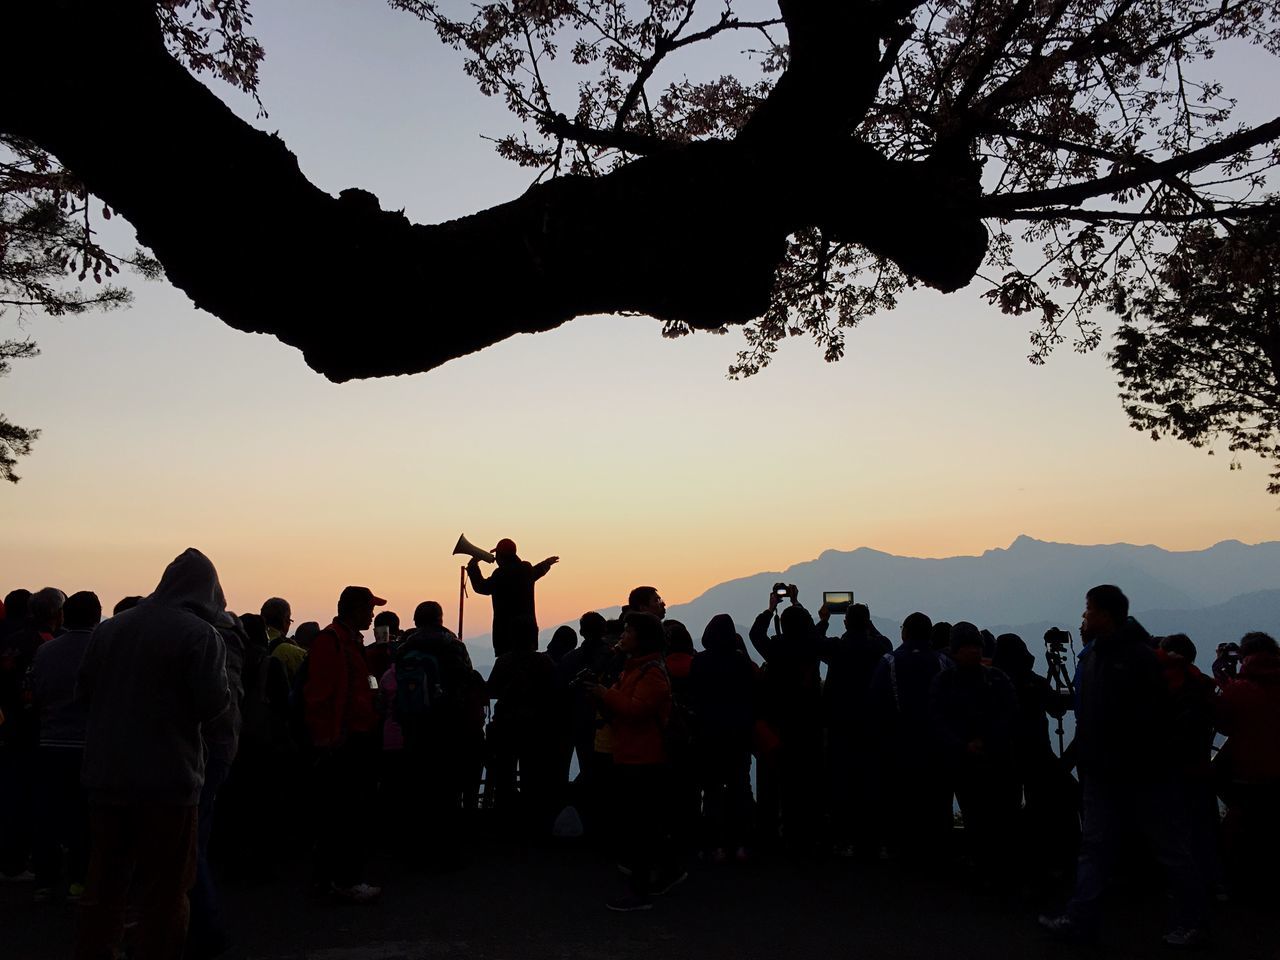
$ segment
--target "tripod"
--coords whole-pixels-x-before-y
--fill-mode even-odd
[[[1048,664],[1048,678],[1052,686],[1052,693],[1056,701],[1054,713],[1056,720],[1056,734],[1059,746],[1059,757],[1064,753],[1064,718],[1067,707],[1065,700],[1074,698],[1074,685],[1071,675],[1067,669],[1065,645],[1061,642],[1046,641],[1046,660]],[[1073,662],[1075,658],[1073,645],[1071,651]]]

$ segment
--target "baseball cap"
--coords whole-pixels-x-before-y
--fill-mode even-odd
[[[340,607],[353,606],[357,604],[371,604],[376,607],[386,605],[387,601],[375,595],[367,586],[347,586],[342,591],[338,602]]]
[[[497,543],[492,552],[496,554],[507,553],[513,554],[517,553],[517,548],[515,542],[508,538],[503,538]]]

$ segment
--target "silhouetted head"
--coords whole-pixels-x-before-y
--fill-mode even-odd
[[[118,601],[113,608],[112,613],[113,616],[118,615],[138,605],[144,598],[141,596],[133,595],[135,596],[127,596]]]
[[[181,609],[193,614],[211,624],[217,623],[224,618],[226,604],[216,570],[210,559],[197,549],[188,548],[167,566],[156,588],[145,603]]]
[[[796,605],[791,605],[784,610],[780,617],[781,633],[785,639],[801,640],[810,635],[814,627],[814,621],[808,611],[803,607]]]
[[[1022,675],[1032,670],[1035,659],[1020,636],[1010,633],[1005,633],[996,638],[994,645],[993,665],[1010,677]]]
[[[337,611],[338,619],[352,629],[359,631],[367,629],[372,623],[375,607],[386,605],[386,600],[375,595],[367,586],[348,586],[343,589],[338,600]]]
[[[387,628],[389,639],[395,639],[400,631],[400,620],[397,614],[391,611],[381,611],[375,617],[373,623],[374,628],[384,627]]]
[[[705,650],[716,652],[722,652],[736,648],[736,630],[732,617],[728,614],[722,613],[714,616],[705,627],[702,637],[702,645]]]
[[[419,629],[439,628],[443,626],[443,610],[441,604],[435,601],[428,600],[418,604],[414,611],[413,620],[415,626]]]
[[[1119,632],[1127,622],[1129,610],[1129,600],[1117,586],[1106,584],[1095,586],[1086,593],[1086,607],[1083,617],[1084,625],[1091,636],[1105,636]]]
[[[1240,642],[1240,654],[1242,659],[1256,655],[1280,655],[1280,646],[1277,645],[1277,641],[1268,634],[1256,631],[1245,634]]]
[[[612,646],[617,644],[620,640],[624,629],[625,616],[620,616],[619,618],[607,620],[605,630],[604,638],[606,643]]]
[[[847,631],[865,631],[871,626],[871,616],[867,604],[855,603],[850,606],[843,617]]]
[[[67,596],[58,588],[46,587],[33,594],[30,600],[28,610],[29,619],[35,629],[45,632],[55,632],[63,626],[63,611]]]
[[[652,614],[634,611],[627,614],[619,646],[622,651],[632,657],[643,656],[663,650],[666,638],[660,620]]]
[[[575,649],[578,645],[578,635],[571,626],[563,625],[556,629],[548,644],[546,652],[553,661],[558,663],[567,653]]]
[[[589,611],[581,616],[579,623],[579,631],[584,641],[598,641],[604,637],[607,625],[605,618],[597,612]]]
[[[499,567],[504,567],[519,562],[519,558],[516,545],[514,541],[508,538],[502,538],[495,546],[492,552]]]
[[[983,628],[980,631],[983,649],[983,657],[989,660],[993,658],[995,654],[995,636],[987,629]]]
[[[681,621],[670,620],[663,623],[666,636],[666,650],[669,654],[674,653],[691,654],[695,652],[693,639],[689,631]]]
[[[932,649],[939,652],[948,651],[950,646],[950,634],[952,626],[951,622],[939,621],[933,624],[931,645]]]
[[[950,633],[949,652],[958,669],[967,669],[981,665],[983,647],[981,633],[973,623],[962,621],[952,625]]]
[[[273,597],[265,600],[260,609],[260,616],[267,627],[273,629],[281,636],[287,635],[292,622],[291,608],[288,602],[282,598]]]
[[[5,620],[10,624],[10,628],[22,624],[27,620],[30,600],[32,595],[29,590],[19,588],[12,591],[5,596],[4,601]]]
[[[666,614],[666,606],[655,587],[650,586],[642,586],[632,589],[629,595],[627,605],[627,612],[641,612],[651,614],[660,621],[664,619]]]
[[[240,616],[241,624],[248,639],[251,644],[264,648],[269,645],[265,622],[261,616],[257,614],[247,613]]]
[[[1180,658],[1190,663],[1194,663],[1197,654],[1197,650],[1192,640],[1185,634],[1178,633],[1167,636],[1160,640],[1160,648],[1169,654]]]
[[[926,649],[930,647],[932,637],[933,625],[929,617],[921,612],[914,612],[904,620],[901,630],[901,636],[904,646],[912,650]]]
[[[102,605],[96,594],[90,591],[80,591],[67,598],[63,608],[63,617],[65,627],[70,630],[92,630],[102,619]]]
[[[314,621],[307,621],[298,625],[293,636],[293,642],[304,649],[309,650],[313,640],[317,636],[321,629],[319,623]]]

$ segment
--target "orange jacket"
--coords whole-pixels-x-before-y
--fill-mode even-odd
[[[622,764],[659,764],[667,761],[663,733],[671,714],[672,702],[671,687],[659,652],[628,660],[618,681],[603,694],[602,711],[608,719],[613,735],[613,761]]]

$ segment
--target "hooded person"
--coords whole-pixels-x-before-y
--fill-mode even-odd
[[[515,542],[505,537],[493,549],[497,569],[487,577],[480,572],[479,558],[473,557],[466,567],[473,592],[491,598],[493,612],[492,631],[495,658],[513,649],[519,635],[521,622],[531,620],[536,626],[535,585],[560,558],[553,555],[535,565],[521,559],[518,555]]]
[[[123,929],[126,898],[132,896],[138,911],[135,955],[143,960],[178,957],[183,953],[189,915],[188,894],[195,880],[197,861],[197,807],[205,777],[205,749],[201,728],[223,714],[231,704],[224,642],[215,627],[226,608],[215,567],[199,550],[188,548],[167,567],[155,591],[137,606],[100,624],[90,638],[78,676],[76,696],[89,705],[82,776],[91,807],[92,847],[88,881],[76,937],[75,957],[88,959],[115,955]]]
[[[703,843],[713,861],[723,860],[731,850],[745,860],[750,827],[752,801],[750,784],[751,738],[754,720],[754,668],[749,658],[738,647],[734,622],[728,614],[718,614],[707,624],[702,637],[703,650],[695,655],[689,672],[689,693],[694,720],[695,745],[704,796]]]

